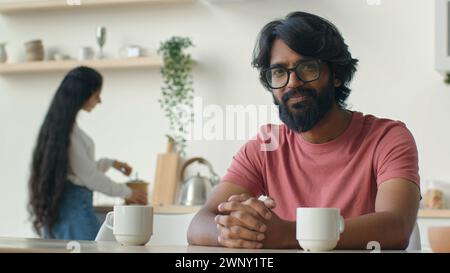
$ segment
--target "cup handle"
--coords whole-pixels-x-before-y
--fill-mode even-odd
[[[113,224],[114,222],[114,212],[112,211],[110,212],[108,212],[105,218],[105,226],[110,229],[113,230],[113,225],[108,224],[112,221]]]
[[[339,234],[342,234],[345,228],[345,222],[343,217],[341,215],[339,218]]]

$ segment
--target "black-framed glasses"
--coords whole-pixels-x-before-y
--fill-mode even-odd
[[[291,68],[287,68],[280,65],[276,65],[265,70],[261,71],[261,76],[268,86],[273,89],[277,89],[284,88],[288,84],[291,72],[294,72],[298,79],[305,83],[308,83],[316,80],[320,78],[320,67],[321,61],[316,59],[300,61],[295,67]]]

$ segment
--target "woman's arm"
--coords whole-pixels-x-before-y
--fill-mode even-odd
[[[115,161],[114,159],[104,158],[102,158],[96,161],[96,166],[97,170],[102,171],[100,172],[106,173],[113,165]]]
[[[107,195],[124,198],[129,198],[132,194],[131,189],[124,184],[120,184],[113,181],[97,168],[97,164],[93,159],[89,158],[87,151],[86,153],[87,148],[81,140],[75,137],[71,138],[71,144],[69,148],[69,161],[71,169],[75,176],[73,183],[85,186],[91,190],[98,191]]]

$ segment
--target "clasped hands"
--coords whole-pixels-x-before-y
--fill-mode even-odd
[[[226,201],[218,205],[219,214],[214,218],[219,232],[218,241],[220,245],[233,248],[277,248],[280,242],[280,236],[282,236],[284,221],[271,211],[276,205],[275,201],[269,197],[263,201],[245,194],[233,195]]]

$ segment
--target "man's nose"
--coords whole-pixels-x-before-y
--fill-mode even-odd
[[[297,87],[304,85],[304,82],[299,79],[294,71],[291,71],[291,74],[290,72],[288,81],[289,79],[287,86],[288,90],[290,90]]]

